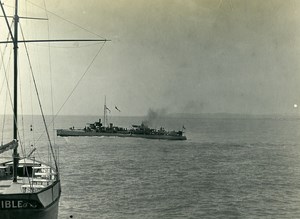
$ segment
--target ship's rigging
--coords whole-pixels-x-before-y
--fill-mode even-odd
[[[50,136],[43,107],[42,106],[41,95],[37,85],[36,74],[34,74],[34,69],[28,47],[29,44],[59,43],[74,42],[104,42],[96,55],[92,60],[84,73],[61,108],[56,114],[57,115],[76,88],[82,79],[88,71],[103,47],[107,39],[50,39],[49,34],[47,39],[27,39],[20,23],[20,19],[35,19],[34,17],[20,16],[18,11],[19,7],[19,1],[15,0],[14,12],[14,16],[7,15],[5,9],[1,0],[0,1],[1,11],[2,11],[8,35],[5,41],[0,41],[0,45],[5,44],[4,53],[1,49],[1,69],[5,76],[0,91],[0,95],[6,84],[7,92],[5,98],[5,113],[6,111],[6,102],[10,102],[13,114],[12,119],[13,129],[8,129],[8,133],[12,132],[11,141],[3,145],[4,138],[1,139],[0,154],[8,150],[13,150],[12,159],[0,163],[0,179],[1,183],[0,194],[0,203],[7,203],[0,206],[1,213],[1,217],[6,219],[13,218],[17,219],[26,218],[38,219],[47,218],[57,218],[58,212],[58,204],[61,191],[59,170],[57,158]],[[37,160],[32,155],[36,150],[35,146],[30,148],[30,152],[26,155],[25,146],[25,137],[20,135],[21,123],[18,116],[24,114],[19,112],[18,105],[22,111],[21,86],[21,76],[26,73],[26,69],[18,67],[20,63],[19,54],[26,57],[28,62],[29,74],[37,98],[38,108],[39,108],[48,143],[49,153],[51,156],[51,163]],[[8,61],[13,61],[13,76],[9,77],[9,70],[11,66],[5,64],[5,51],[11,49],[8,54]],[[9,81],[13,81],[13,88],[12,90]],[[23,53],[19,53],[19,47],[22,47]],[[30,131],[34,130],[32,125],[30,125]],[[22,118],[23,132],[24,126],[23,116]],[[3,130],[7,123],[3,122]],[[51,125],[55,117],[52,117]],[[48,20],[39,18],[37,20]],[[12,19],[11,24],[8,19]]]

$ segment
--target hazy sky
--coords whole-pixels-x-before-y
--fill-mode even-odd
[[[29,11],[30,4],[21,12],[29,15],[50,18],[49,22],[43,21],[42,25],[50,27],[49,38],[95,38],[95,36],[65,21],[71,21],[88,30],[112,41],[105,44],[95,61],[62,110],[59,114],[83,114],[102,115],[103,111],[104,96],[106,95],[108,108],[118,107],[122,112],[112,111],[112,115],[146,115],[149,108],[165,111],[171,113],[212,113],[216,112],[257,114],[294,113],[300,110],[292,106],[300,102],[300,1],[294,0],[154,0],[92,0],[78,1],[53,0],[45,2],[48,10],[66,19],[62,19],[37,7],[33,11]],[[93,45],[92,44],[52,44],[50,52],[54,99],[54,111],[58,110],[85,71],[102,44]],[[41,96],[45,98],[45,107],[49,110],[50,99],[45,92],[50,87],[46,70],[41,76]],[[44,29],[31,26],[30,22],[36,25],[37,21],[26,21],[27,26],[31,28],[27,38],[39,36],[36,32]],[[37,76],[49,63],[49,52],[46,59],[37,58],[42,64],[35,65]],[[32,54],[48,48],[44,45],[31,45]],[[44,7],[44,1],[31,0],[34,4]],[[30,107],[23,110],[30,113]],[[28,98],[23,102],[30,102]]]

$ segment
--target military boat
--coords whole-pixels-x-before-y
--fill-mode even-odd
[[[103,124],[101,119],[93,123],[89,123],[83,128],[75,129],[77,128],[71,127],[68,129],[57,129],[57,136],[65,137],[74,136],[110,136],[121,137],[142,138],[153,139],[176,140],[185,140],[187,139],[183,131],[186,128],[183,126],[181,131],[168,131],[163,128],[157,129],[149,128],[145,122],[142,122],[141,125],[134,125],[130,128],[125,128],[116,126],[112,123],[108,123],[108,113],[112,111],[107,107],[106,102],[106,95],[104,99],[104,103]],[[120,111],[116,105],[115,109],[120,112]]]
[[[179,131],[167,131],[162,127],[158,129],[149,128],[144,122],[140,125],[132,125],[132,127],[128,129],[126,128],[115,126],[111,122],[108,126],[104,126],[99,118],[99,121],[89,124],[87,124],[84,128],[80,129],[76,129],[72,127],[68,129],[57,129],[57,135],[62,137],[75,136],[113,136],[120,137],[143,138],[151,139],[174,140],[185,140],[187,139],[184,134],[183,130]]]

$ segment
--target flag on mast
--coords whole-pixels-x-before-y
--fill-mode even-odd
[[[117,111],[121,112],[116,105],[115,108]]]
[[[105,105],[106,110],[108,110],[111,114],[111,110]]]

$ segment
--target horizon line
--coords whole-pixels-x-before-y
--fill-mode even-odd
[[[181,117],[188,116],[186,117],[197,116],[203,116],[207,115],[214,116],[212,115],[221,116],[236,116],[255,117],[271,116],[290,117],[300,117],[300,113],[268,113],[270,114],[264,113],[235,113],[221,112],[211,113],[207,112],[201,113],[183,113],[179,112],[181,113],[171,113],[159,114],[158,118],[159,117],[174,117],[178,116]],[[103,115],[87,114],[60,114],[56,116],[94,116],[103,117]],[[111,115],[109,116],[116,117],[146,117],[149,115]],[[42,116],[39,114],[28,114],[24,113],[26,114],[19,114],[19,116],[23,115],[24,116]],[[9,116],[13,116],[13,114],[6,114],[0,113],[0,117],[5,115]],[[51,114],[45,114],[45,116],[54,116]]]

